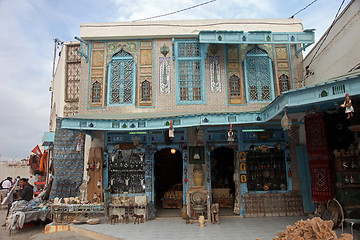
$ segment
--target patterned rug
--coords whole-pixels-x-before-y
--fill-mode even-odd
[[[330,161],[326,160],[320,160],[318,161],[311,161],[309,162],[312,179],[311,192],[312,190],[312,202],[323,203],[325,203],[334,196],[333,182],[332,177],[331,166]]]
[[[333,197],[334,193],[331,166],[328,147],[327,134],[324,119],[322,114],[315,114],[306,116],[305,121],[306,136],[307,148],[309,159],[309,163],[312,180],[311,190],[312,192],[312,202],[316,202],[321,203],[326,202]]]
[[[323,115],[319,114],[316,114],[312,115],[306,116],[305,121],[306,136],[306,140],[308,152],[310,154],[323,154],[328,155],[328,146],[326,130],[325,123],[323,117]]]
[[[77,146],[80,140],[79,137],[79,132],[65,129],[61,129],[61,119],[56,119],[56,126],[54,144],[54,154],[53,158],[54,168],[54,180],[51,192],[50,198],[53,199],[56,197],[60,198],[73,197],[77,196],[79,193],[79,189],[78,189],[82,182],[83,175],[84,163],[83,151],[78,151]]]

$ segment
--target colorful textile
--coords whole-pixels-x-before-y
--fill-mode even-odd
[[[51,192],[50,199],[54,199],[56,197],[62,198],[69,197],[74,197],[78,195],[79,191],[78,189],[82,182],[83,174],[84,162],[83,151],[80,152],[76,151],[77,144],[79,143],[79,132],[65,129],[61,129],[61,119],[56,119],[56,127],[54,143],[54,154],[53,158],[54,166],[54,180]]]
[[[322,114],[314,114],[306,116],[305,121],[306,137],[307,147],[309,158],[309,163],[312,180],[311,190],[312,192],[312,202],[322,203],[326,202],[333,197],[334,193],[330,159],[328,149],[328,145],[326,129],[324,119]]]
[[[312,154],[323,154],[328,155],[328,148],[327,137],[324,119],[322,114],[316,114],[312,115],[306,116],[305,121],[306,137],[307,147],[309,155]]]
[[[45,151],[43,155],[42,154],[39,167],[39,171],[42,171],[40,172],[44,171],[44,167],[47,159],[47,152]]]
[[[311,192],[312,190],[312,202],[322,203],[326,203],[327,201],[333,197],[334,193],[332,177],[331,166],[330,161],[326,160],[321,160],[317,161],[311,161],[309,162],[312,179]]]
[[[42,153],[38,145],[32,150],[32,154],[33,153],[40,156],[42,155]]]

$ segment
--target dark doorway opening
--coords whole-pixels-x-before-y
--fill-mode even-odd
[[[212,185],[213,203],[219,203],[220,208],[224,208],[221,212],[229,214],[234,214],[232,212],[233,208],[235,192],[235,184],[233,179],[234,171],[234,149],[227,147],[219,147],[211,152],[211,164],[212,176],[211,181]]]
[[[182,184],[183,166],[183,162],[182,155],[180,151],[171,152],[171,148],[166,148],[156,152],[154,156],[155,160],[154,172],[155,182],[154,184],[155,188],[156,214],[157,217],[165,217],[180,216],[181,214],[180,210],[182,203]]]

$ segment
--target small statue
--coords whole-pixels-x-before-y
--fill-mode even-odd
[[[128,224],[129,222],[129,216],[126,212],[123,216],[122,214],[122,223],[125,224],[123,223]]]
[[[232,124],[230,124],[230,129],[228,133],[228,140],[229,144],[232,144],[234,141],[234,135],[232,129]]]
[[[115,214],[111,215],[109,217],[111,225],[112,225],[119,222],[119,216]]]
[[[219,216],[219,204],[217,203],[213,203],[215,204],[212,204],[211,208],[210,212],[211,210],[211,220],[213,224],[214,224],[216,221],[218,225],[220,223]]]
[[[342,105],[341,106],[341,107],[345,107],[345,113],[347,113],[347,119],[348,119],[353,116],[354,109],[353,108],[351,100],[349,97],[349,94],[346,94],[346,99]]]
[[[134,223],[135,225],[137,221],[138,225],[140,223],[138,222],[144,223],[144,215],[133,214],[132,217],[135,218]]]

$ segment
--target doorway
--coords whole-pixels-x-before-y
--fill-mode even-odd
[[[181,152],[170,148],[166,148],[156,152],[154,156],[155,161],[154,172],[155,182],[154,184],[156,208],[156,217],[177,217],[181,216],[181,208],[183,200],[182,189],[183,161]]]
[[[212,190],[212,195],[213,203],[218,203],[221,209],[220,214],[223,215],[233,215],[233,211],[235,191],[235,184],[233,179],[234,171],[234,149],[227,147],[219,147],[210,152],[211,160],[211,166],[212,176],[211,180]]]

